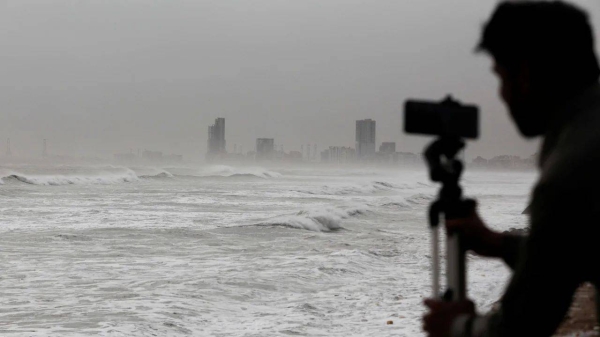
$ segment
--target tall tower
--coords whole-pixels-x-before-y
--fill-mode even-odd
[[[316,162],[317,156],[317,144],[314,144],[313,158]]]
[[[369,119],[364,120],[360,120],[356,121],[356,148],[357,158],[362,159],[374,155],[376,151],[376,121]]]
[[[208,146],[207,157],[211,158],[218,155],[225,154],[226,152],[225,129],[225,118],[217,118],[214,125],[209,126],[208,131]]]
[[[6,156],[9,157],[12,155],[11,151],[11,147],[10,138],[8,138],[7,141],[7,143]]]
[[[43,141],[43,150],[42,155],[43,157],[47,157],[47,141],[45,138]]]

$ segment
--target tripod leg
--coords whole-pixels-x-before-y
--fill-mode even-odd
[[[431,235],[432,249],[431,253],[432,263],[432,298],[438,298],[440,295],[440,272],[439,249],[439,225],[431,227]]]
[[[447,295],[450,301],[457,301],[466,299],[466,268],[465,253],[462,245],[460,233],[454,233],[447,236],[447,263],[446,268],[448,293]]]

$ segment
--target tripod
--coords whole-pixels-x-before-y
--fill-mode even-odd
[[[440,297],[439,269],[439,226],[440,214],[444,214],[446,220],[467,217],[474,207],[474,200],[462,199],[462,190],[459,184],[459,180],[463,170],[463,163],[455,157],[465,145],[461,139],[454,137],[441,137],[428,146],[425,152],[425,156],[429,170],[431,180],[442,184],[438,197],[431,205],[429,211],[429,222],[432,238],[433,297]],[[447,260],[446,269],[447,289],[442,296],[445,301],[456,301],[466,299],[466,273],[465,250],[461,234],[456,232],[449,232],[447,236]]]

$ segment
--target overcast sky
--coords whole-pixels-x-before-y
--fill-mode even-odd
[[[482,111],[482,139],[468,148],[470,156],[508,154],[528,156],[536,151],[537,143],[524,141],[518,136],[497,96],[497,81],[490,72],[491,60],[473,52],[483,25],[497,2],[482,0],[75,0],[0,0],[0,145],[10,136],[14,153],[29,156],[41,153],[42,139],[47,138],[53,153],[106,155],[138,148],[185,154],[188,159],[202,158],[206,150],[207,128],[217,117],[226,117],[226,139],[229,152],[235,143],[246,151],[253,148],[257,137],[272,137],[287,150],[299,149],[301,144],[318,144],[320,150],[329,145],[354,146],[355,119],[371,118],[377,120],[377,142],[396,141],[398,151],[421,151],[424,139],[405,136],[400,129],[403,101],[411,97],[437,99],[449,93],[464,101],[480,104]],[[600,35],[600,0],[575,1],[591,12],[597,39]]]

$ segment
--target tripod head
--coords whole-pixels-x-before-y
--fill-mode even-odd
[[[441,137],[427,147],[425,154],[426,161],[429,169],[429,174],[432,181],[442,183],[442,190],[440,194],[440,199],[449,201],[451,200],[460,199],[462,192],[458,183],[463,170],[463,165],[461,161],[455,158],[459,151],[464,148],[465,144],[460,138],[454,137]]]

